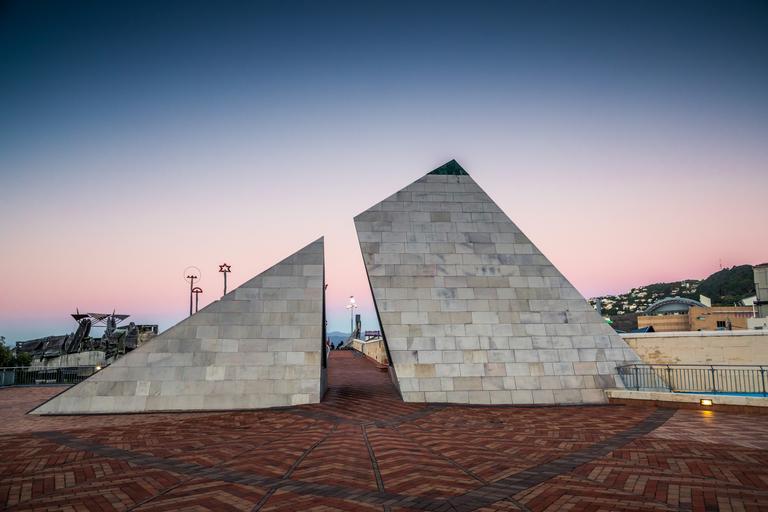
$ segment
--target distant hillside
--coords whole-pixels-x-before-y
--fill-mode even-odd
[[[702,280],[690,279],[681,281],[650,284],[631,289],[628,293],[615,296],[602,296],[602,311],[605,316],[611,316],[642,312],[650,305],[658,300],[672,296],[683,297],[698,300],[700,295],[704,295],[710,298],[713,305],[732,305],[742,299],[755,293],[752,265],[740,265],[729,268],[723,269]],[[590,303],[595,306],[597,298],[591,298]]]
[[[340,341],[346,340],[349,336],[349,335],[350,334],[337,331],[333,331],[326,334],[326,336],[330,339],[333,344],[337,344]]]
[[[707,277],[699,286],[699,293],[711,298],[713,304],[724,305],[732,305],[745,297],[755,293],[754,278],[753,270],[751,265],[734,266],[730,269],[723,269]]]
[[[624,294],[613,296],[602,296],[602,313],[606,316],[621,315],[640,312],[656,301],[669,296],[677,296],[698,299],[698,287],[701,281],[695,280],[686,280],[674,282],[649,284],[635,288]],[[592,298],[588,300],[594,307],[598,298]]]

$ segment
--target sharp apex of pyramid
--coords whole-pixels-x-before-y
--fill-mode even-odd
[[[463,167],[454,159],[453,159],[427,174],[431,175],[469,175]]]
[[[408,190],[408,187],[428,181],[428,176],[432,175],[453,176],[467,176],[471,180],[472,180],[468,172],[454,159],[451,160],[422,176],[418,179],[382,201],[374,205],[370,208],[360,213],[354,217],[354,221],[356,222],[362,218],[360,217],[377,208],[382,203],[389,200],[396,200],[397,194]],[[437,180],[441,182],[445,180]]]

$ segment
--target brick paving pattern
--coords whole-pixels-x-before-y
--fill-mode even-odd
[[[62,389],[58,388],[12,388],[0,390],[0,510],[136,511],[416,511],[573,511],[700,510],[747,511],[768,510],[768,423],[760,417],[717,412],[614,406],[528,407],[433,405],[401,402],[385,373],[352,352],[333,352],[329,364],[329,390],[322,404],[256,411],[53,417],[25,416],[25,412]]]

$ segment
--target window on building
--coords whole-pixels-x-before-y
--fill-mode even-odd
[[[726,327],[726,321],[716,321],[716,327],[719,329],[725,329]]]

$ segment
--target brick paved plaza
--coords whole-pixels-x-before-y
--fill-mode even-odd
[[[322,404],[249,412],[154,414],[107,416],[24,416],[25,412],[61,390],[57,388],[10,388],[0,390],[0,510],[166,510],[263,510],[382,510],[386,511],[553,510],[768,510],[768,423],[764,416],[617,406],[550,407],[440,406],[402,403],[385,374],[352,352],[333,352],[329,364],[329,390]]]

